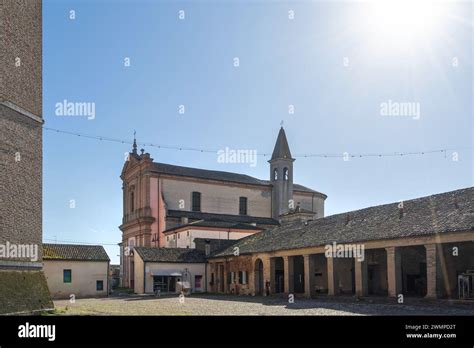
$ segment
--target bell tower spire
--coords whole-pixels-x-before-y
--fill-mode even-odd
[[[270,181],[272,184],[272,217],[277,220],[281,214],[288,212],[290,208],[295,208],[291,206],[293,198],[293,163],[295,159],[293,159],[290,150],[283,126],[280,129],[274,149],[271,158],[268,162],[270,163]]]

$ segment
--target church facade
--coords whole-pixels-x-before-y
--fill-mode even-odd
[[[119,228],[122,232],[121,252],[122,282],[125,287],[135,288],[135,263],[132,250],[136,247],[155,248],[196,248],[195,239],[221,240],[235,240],[252,235],[270,227],[278,226],[283,215],[296,209],[307,212],[308,219],[324,217],[324,203],[326,195],[293,182],[293,160],[284,130],[281,127],[269,164],[270,180],[262,180],[243,174],[184,167],[154,162],[150,155],[143,150],[138,154],[136,142],[124,165],[121,176],[123,183],[123,219]]]

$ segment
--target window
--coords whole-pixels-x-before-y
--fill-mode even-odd
[[[278,180],[278,171],[276,167],[273,172],[273,177],[274,181]]]
[[[189,238],[189,231],[187,231],[187,235]]]
[[[176,234],[178,235],[178,239],[180,239],[180,233]]]
[[[239,214],[242,215],[247,215],[247,197],[240,197],[239,202]]]
[[[169,241],[169,236],[168,237],[167,235],[166,240]]]
[[[247,272],[243,271],[239,271],[239,284],[247,284]]]
[[[67,269],[63,270],[63,282],[66,283],[71,283],[72,281],[72,271],[70,269]]]
[[[239,284],[247,284],[247,272],[245,271],[239,271]]]
[[[285,167],[284,170],[284,180],[287,181],[289,180],[289,172],[288,168]]]
[[[195,278],[195,289],[197,290],[201,290],[201,287],[202,275],[196,275]]]
[[[201,193],[199,192],[192,192],[192,211],[201,211]]]
[[[99,291],[103,291],[104,289],[104,287],[103,280],[100,280],[96,281],[96,290]]]
[[[131,192],[130,197],[130,211],[133,212],[134,212],[134,192]]]

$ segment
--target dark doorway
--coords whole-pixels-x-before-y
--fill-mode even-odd
[[[294,267],[294,292],[297,293],[304,293],[304,260],[303,256],[295,256],[293,257]]]
[[[257,259],[255,263],[255,283],[254,281],[255,287],[255,294],[258,295],[263,295],[264,287],[263,266],[263,262],[259,259]]]
[[[284,262],[282,257],[276,257],[278,258],[274,258],[274,272],[275,272],[274,276],[275,286],[275,290],[274,288],[275,293],[283,293],[284,291]]]

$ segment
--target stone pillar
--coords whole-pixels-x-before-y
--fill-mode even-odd
[[[303,255],[304,259],[304,285],[305,289],[304,290],[304,294],[306,298],[311,298],[315,289],[314,284],[314,265],[315,265],[314,261],[314,257],[313,255],[305,254],[307,255]]]
[[[261,259],[263,263],[263,295],[266,296],[267,290],[266,286],[267,282],[270,282],[271,282],[271,261],[270,257],[266,256],[265,256],[261,258]],[[272,287],[271,283],[270,284],[270,294],[272,293],[271,289]]]
[[[294,293],[294,269],[293,258],[290,256],[283,256],[284,268],[284,292],[286,295]]]
[[[427,282],[427,289],[426,298],[437,298],[437,244],[429,244],[425,245],[426,253],[426,264],[427,270],[426,268]]]
[[[389,297],[397,297],[402,291],[401,266],[401,260],[400,249],[397,247],[386,247],[387,259],[387,271],[388,289],[388,293]]]
[[[368,294],[368,287],[367,262],[366,260],[360,261],[356,259],[354,260],[355,272],[355,281],[356,295],[359,296],[367,296]]]
[[[250,294],[254,297],[256,293],[255,288],[255,260],[256,259],[252,258],[250,263],[250,267],[248,271],[248,278],[247,280]]]
[[[225,294],[227,294],[228,290],[228,285],[227,281],[228,277],[227,272],[228,274],[228,262],[226,261],[223,262],[224,268],[224,272],[222,282],[223,280],[223,289]]]
[[[335,270],[336,266],[337,266],[335,258],[331,257],[327,257],[327,268],[328,288],[328,294],[329,296],[333,296],[337,294],[338,292],[338,288]]]

